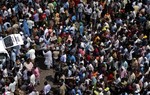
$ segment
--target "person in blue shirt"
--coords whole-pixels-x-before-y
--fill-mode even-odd
[[[74,55],[73,54],[69,54],[71,55],[68,55],[68,61],[72,63],[75,63],[76,61],[76,59]]]
[[[23,24],[24,34],[28,34],[26,35],[30,36],[29,28],[27,22],[27,21],[24,17]]]
[[[75,22],[76,20],[76,15],[73,15],[71,19],[72,22]]]
[[[71,55],[70,60],[71,62],[75,63],[76,61],[76,59],[74,55]]]
[[[83,95],[80,89],[78,89],[77,92],[78,95]]]
[[[84,28],[83,23],[81,21],[80,24],[79,31],[81,36],[83,36]]]
[[[66,2],[63,7],[66,9],[70,8],[69,7],[69,2]]]

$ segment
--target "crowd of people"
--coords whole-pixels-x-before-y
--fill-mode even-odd
[[[42,91],[37,91],[36,86],[40,84],[40,73],[38,64],[46,65],[46,69],[54,69],[55,73],[53,83],[58,85],[53,92],[53,95],[150,95],[150,69],[149,65],[150,59],[150,0],[1,0],[0,5],[0,30],[1,38],[11,34],[19,33],[24,41],[24,45],[15,47],[8,49],[10,57],[4,64],[0,64],[0,89],[1,95],[51,95],[51,85],[45,80]],[[38,57],[42,57],[46,60],[42,63],[37,62]]]

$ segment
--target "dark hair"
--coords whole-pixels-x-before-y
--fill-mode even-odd
[[[28,65],[31,61],[31,59],[29,57],[27,60]]]
[[[14,78],[11,78],[10,81],[12,83],[15,81]]]
[[[31,76],[32,74],[31,70],[30,72],[29,70],[27,73],[28,76]]]
[[[2,88],[2,93],[5,93],[5,88]]]
[[[47,85],[49,83],[46,81],[45,80],[44,85]]]

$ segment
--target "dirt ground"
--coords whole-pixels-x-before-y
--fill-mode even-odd
[[[36,86],[36,90],[39,91],[41,91],[42,90],[44,86],[44,82],[47,81],[49,82],[52,88],[52,92],[51,90],[52,95],[56,95],[53,93],[55,89],[55,88],[58,86],[53,83],[54,77],[54,72],[55,72],[52,68],[48,70],[47,70],[45,65],[44,64],[44,58],[40,57],[36,59],[38,67],[39,67],[40,71],[40,84]]]

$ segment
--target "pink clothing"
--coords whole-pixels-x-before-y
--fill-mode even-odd
[[[39,69],[37,66],[34,70],[34,74],[36,78],[40,78],[40,74]]]
[[[79,49],[79,53],[83,56],[85,55],[85,51],[81,49]]]

